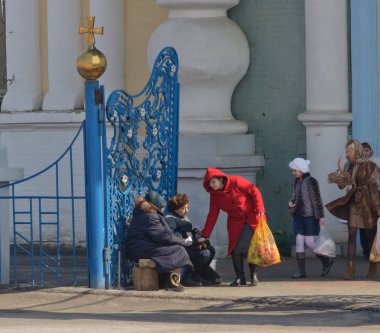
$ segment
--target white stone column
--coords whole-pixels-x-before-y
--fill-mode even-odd
[[[0,199],[0,250],[1,254],[0,261],[0,284],[9,284],[9,277],[10,255],[10,230],[9,211],[10,199]],[[6,185],[11,181],[18,180],[23,177],[23,168],[12,168],[8,167],[7,151],[5,147],[1,146],[0,142],[0,186]],[[4,197],[9,196],[10,192],[8,187],[3,187],[5,188],[0,188],[0,196]]]
[[[81,23],[81,5],[79,0],[68,0],[64,1],[58,0],[48,0],[47,5],[48,57],[48,82],[49,89],[44,98],[43,105],[43,110],[64,110],[83,109],[83,87],[82,80],[78,74],[76,68],[76,59],[82,50],[80,37],[78,33],[78,28]]]
[[[107,69],[99,81],[104,85],[106,97],[115,89],[125,89],[124,74],[124,68],[125,54],[124,49],[125,41],[124,30],[125,32],[124,11],[124,0],[113,0],[109,1],[99,0],[89,0],[89,16],[95,16],[95,27],[101,26],[104,27],[104,32],[105,36],[96,35],[96,47],[104,53],[107,59]]]
[[[347,0],[307,0],[305,4],[306,61],[306,112],[299,115],[299,120],[306,126],[307,158],[311,160],[311,173],[319,180],[323,201],[326,203],[346,193],[338,189],[336,185],[327,183],[327,173],[337,170],[337,160],[344,152],[344,146],[347,140],[348,129],[352,116],[349,112],[348,62],[347,27]],[[337,219],[325,210],[329,229],[332,233],[336,242],[347,243],[347,233],[346,226],[338,223]]]
[[[148,45],[148,63],[152,66],[158,53],[166,46],[171,46],[175,48],[179,57],[179,79],[181,86],[180,111],[180,133],[185,134],[214,134],[218,133],[231,134],[239,134],[248,132],[246,123],[233,119],[231,112],[231,97],[236,86],[248,69],[250,53],[247,39],[237,24],[225,16],[228,9],[237,5],[240,0],[156,0],[156,4],[169,10],[169,19],[161,24],[154,32]]]
[[[19,0],[6,1],[6,43],[7,65],[7,79],[9,80],[7,86],[7,92],[3,100],[1,107],[2,111],[19,111],[40,110],[42,102],[41,85],[40,56],[39,29],[39,0],[31,0],[27,1]]]
[[[239,0],[156,0],[157,5],[169,9],[169,19],[161,24],[153,34],[148,46],[148,62],[152,68],[157,55],[164,47],[171,46],[175,48],[179,57],[180,104],[179,108],[180,120],[178,192],[187,193],[190,199],[190,209],[189,216],[194,226],[204,227],[209,205],[209,195],[203,188],[203,178],[207,167],[218,168],[231,175],[240,175],[255,183],[257,173],[264,164],[264,156],[255,154],[255,136],[247,133],[247,123],[233,119],[231,112],[231,97],[236,86],[248,69],[250,52],[248,42],[240,27],[226,16],[226,10],[239,4]],[[228,239],[225,214],[221,212],[211,238],[219,257],[226,256]]]

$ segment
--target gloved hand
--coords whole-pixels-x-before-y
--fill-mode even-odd
[[[193,244],[193,241],[191,236],[188,236],[185,240],[185,246],[189,246]]]

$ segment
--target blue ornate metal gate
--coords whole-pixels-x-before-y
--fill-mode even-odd
[[[178,163],[178,139],[179,103],[178,58],[175,50],[169,47],[162,50],[156,60],[149,82],[139,94],[133,96],[122,90],[116,90],[110,94],[106,107],[106,116],[113,131],[113,135],[109,143],[106,137],[106,123],[104,119],[104,106],[100,107],[96,126],[101,126],[98,135],[102,137],[103,149],[104,213],[104,249],[103,253],[105,284],[106,288],[114,287],[121,283],[127,283],[128,274],[126,270],[120,271],[120,260],[123,250],[123,231],[131,217],[135,198],[152,189],[168,198],[176,192]],[[79,178],[73,165],[73,156],[79,156],[83,165],[82,155],[72,153],[79,135],[85,126],[84,122],[67,149],[54,163],[37,173],[25,179],[7,185],[10,190],[9,196],[0,196],[0,200],[10,200],[13,225],[13,243],[14,282],[43,286],[49,284],[53,280],[55,285],[64,283],[74,285],[78,284],[77,270],[86,265],[77,266],[76,232],[76,223],[78,212],[86,212],[85,184],[88,189],[88,175],[83,175],[84,166],[80,167]],[[65,270],[70,276],[63,276],[61,249],[61,232],[63,226],[70,229],[72,252],[65,264],[71,266]],[[24,189],[31,183],[42,188],[42,193],[27,194]],[[30,271],[21,274],[18,270],[20,260],[29,260],[30,264],[25,265]],[[41,187],[40,178],[51,179],[49,190]],[[47,239],[45,230],[54,228],[55,239]],[[102,104],[101,99],[96,96],[86,104]],[[76,182],[83,184],[80,191],[75,192]],[[62,210],[66,210],[66,217],[62,218]],[[83,130],[85,143],[87,134]],[[104,95],[101,88],[98,95]]]
[[[176,193],[178,161],[178,111],[179,95],[178,72],[178,59],[176,51],[169,47],[162,50],[157,58],[149,81],[143,90],[138,94],[133,96],[122,90],[117,90],[111,93],[108,99],[106,107],[106,116],[113,129],[113,136],[109,145],[103,130],[103,156],[104,160],[106,241],[105,254],[107,264],[106,271],[108,275],[105,287],[113,287],[120,283],[126,283],[126,272],[119,273],[120,259],[123,248],[123,229],[131,218],[134,199],[149,190],[155,190],[167,198]]]

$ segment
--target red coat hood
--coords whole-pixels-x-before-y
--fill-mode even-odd
[[[228,189],[230,181],[229,180],[229,176],[220,170],[218,169],[212,168],[208,168],[206,171],[205,177],[204,178],[203,185],[207,193],[208,192],[214,191],[209,187],[209,183],[212,178],[217,177],[222,177],[226,179],[225,186],[224,190]]]

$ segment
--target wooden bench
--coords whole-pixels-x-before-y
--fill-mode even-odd
[[[158,274],[155,269],[156,263],[149,259],[140,259],[138,263],[138,267],[134,267],[132,270],[132,277],[134,288],[141,291],[159,290]]]

